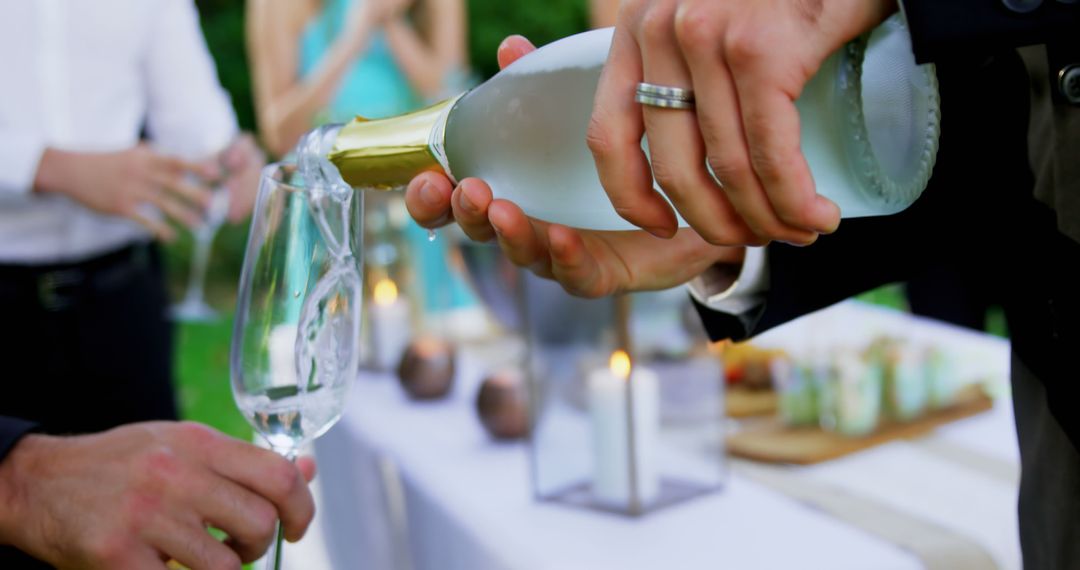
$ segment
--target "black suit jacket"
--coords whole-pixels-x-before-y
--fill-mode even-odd
[[[899,0],[911,30],[916,58],[920,63],[940,61],[960,54],[985,55],[1001,49],[1040,44],[1056,44],[1074,42],[1080,25],[1080,5],[1051,0]]]
[[[1080,568],[1080,414],[1076,414],[1076,355],[1080,355],[1080,243],[1061,232],[1062,204],[1080,204],[1080,179],[1057,177],[1055,200],[1037,201],[1033,192],[1034,178],[1028,162],[1029,75],[1012,47],[1049,41],[1050,62],[1060,61],[1056,54],[1073,53],[1067,42],[1080,42],[1079,5],[1063,5],[1050,0],[1029,15],[1012,14],[996,0],[908,0],[904,3],[920,60],[937,62],[942,98],[941,147],[932,180],[924,195],[909,209],[895,216],[844,220],[837,232],[804,249],[774,243],[768,247],[770,284],[764,304],[752,314],[733,316],[698,307],[713,339],[748,337],[878,285],[904,280],[944,261],[959,266],[1003,300],[1013,348],[1013,389],[1023,473],[1020,488],[1020,529],[1025,568]],[[1039,173],[1067,171],[1080,165],[1080,135],[1075,146],[1061,145],[1069,123],[1058,123],[1053,157],[1036,156]],[[1053,98],[1054,116],[1076,116],[1080,108],[1069,106],[1058,92]],[[1044,159],[1060,162],[1047,169]],[[1048,83],[1051,78],[1030,78]]]

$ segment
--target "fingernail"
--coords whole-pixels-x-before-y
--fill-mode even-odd
[[[424,182],[420,189],[420,198],[427,206],[437,207],[442,205],[443,199],[441,195],[433,185],[427,182]]]
[[[789,241],[777,240],[781,243],[791,246],[795,247],[802,248],[812,245],[817,241],[818,236],[814,236],[814,238],[809,241],[801,242]]]
[[[478,213],[478,209],[476,205],[467,197],[467,194],[463,188],[459,196],[459,205],[468,213],[473,214]]]

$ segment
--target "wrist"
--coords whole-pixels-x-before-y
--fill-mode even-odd
[[[366,41],[371,32],[376,26],[379,20],[378,15],[370,2],[364,2],[355,8],[357,12],[351,19],[351,25],[347,26],[346,32],[341,36],[346,45],[348,53],[355,57],[363,48]]]
[[[72,172],[78,169],[79,154],[50,148],[46,148],[42,155],[33,183],[33,191],[40,193],[49,193],[70,194],[71,181],[74,177]]]
[[[19,440],[0,464],[0,506],[0,544],[10,544],[27,551],[35,550],[22,533],[28,529],[36,534],[42,530],[29,523],[33,510],[29,497],[31,493],[30,485],[40,477],[42,463],[55,454],[55,445],[59,438],[36,434],[28,434]]]
[[[865,16],[866,28],[863,32],[868,31],[879,25],[899,9],[899,0],[871,0],[869,3],[864,0],[855,0],[855,4],[850,7],[853,9],[865,11]]]
[[[845,43],[873,30],[899,9],[898,0],[848,0],[826,3],[826,12],[820,19],[822,24],[820,29],[826,34],[830,54]]]

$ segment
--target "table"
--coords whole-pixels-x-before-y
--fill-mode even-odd
[[[949,425],[922,439],[889,444],[846,458],[811,467],[771,467],[733,461],[729,481],[722,491],[638,520],[535,501],[530,492],[527,451],[524,444],[498,444],[488,439],[475,416],[472,405],[483,364],[469,351],[463,351],[456,390],[447,399],[432,403],[410,402],[392,377],[365,374],[356,382],[343,421],[315,444],[323,493],[319,518],[334,569],[534,570],[699,568],[788,569],[1020,568],[1016,511],[1018,452],[1007,392],[990,412]],[[904,331],[909,337],[937,340],[963,356],[959,369],[1003,382],[1009,366],[1007,341],[849,301],[761,336],[758,343],[780,346],[797,341],[811,329],[848,339],[874,332]]]

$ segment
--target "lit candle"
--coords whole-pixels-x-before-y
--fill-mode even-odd
[[[610,507],[631,508],[632,481],[636,482],[638,506],[645,507],[655,500],[659,492],[659,476],[657,465],[660,419],[660,401],[658,377],[653,371],[640,367],[632,367],[628,354],[620,350],[612,355],[608,368],[594,370],[588,377],[589,404],[591,419],[594,463],[593,468],[593,493],[598,502]],[[626,398],[632,391],[633,408],[632,421]],[[631,449],[633,458],[633,469],[631,465]]]
[[[376,283],[373,292],[373,304],[371,310],[372,335],[375,365],[382,370],[391,370],[396,368],[409,341],[410,332],[409,315],[409,307],[399,296],[398,289],[394,281],[388,278],[383,278]]]

